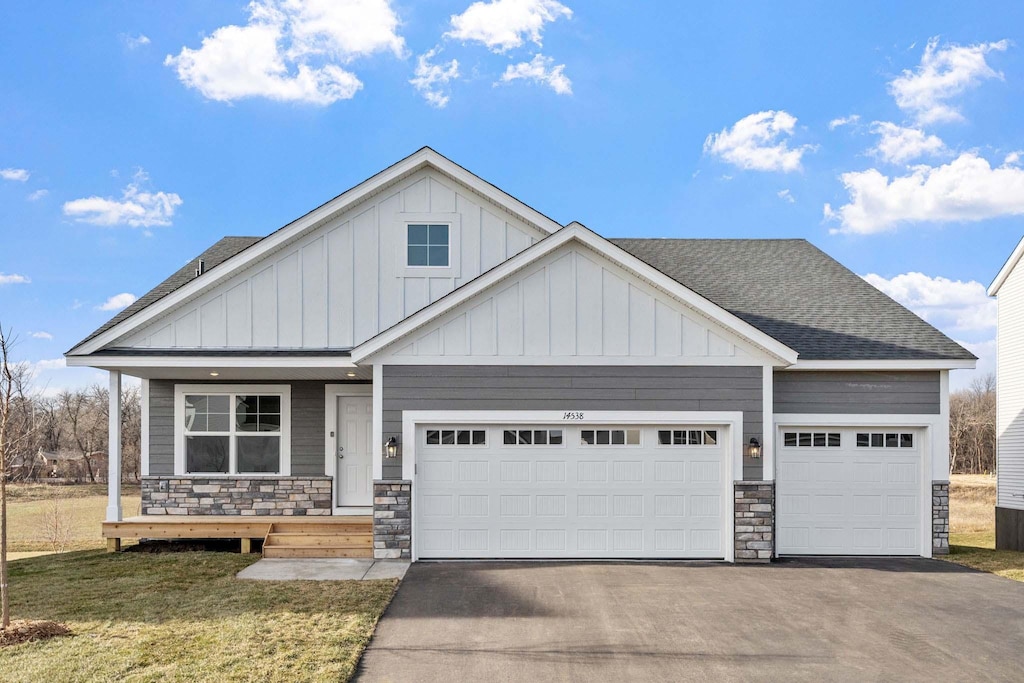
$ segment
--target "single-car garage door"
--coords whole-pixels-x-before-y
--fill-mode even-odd
[[[864,428],[783,427],[780,431],[777,452],[777,552],[784,555],[919,555],[921,541],[921,432],[912,429]]]
[[[725,556],[727,495],[726,426],[517,425],[424,425],[417,428],[414,542],[418,558],[721,558]]]

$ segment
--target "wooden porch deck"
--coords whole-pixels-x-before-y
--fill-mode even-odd
[[[373,557],[372,516],[242,516],[208,515],[172,516],[143,515],[128,518],[119,522],[103,522],[101,536],[107,540],[107,552],[116,552],[120,550],[122,539],[242,539],[242,553],[252,552],[253,539],[264,541],[263,552],[265,557]]]

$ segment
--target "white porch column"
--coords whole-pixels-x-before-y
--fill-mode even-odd
[[[122,521],[121,499],[121,431],[122,404],[121,399],[121,371],[109,371],[109,404],[108,417],[109,425],[108,448],[108,503],[106,515],[106,520],[111,522]]]
[[[383,367],[379,362],[373,365],[372,404],[372,437],[373,441],[371,445],[372,459],[372,475],[374,480],[383,480]]]
[[[774,385],[773,381],[774,367],[766,364],[763,368],[763,383],[762,387],[763,407],[762,474],[762,481],[775,481],[774,449],[774,438],[776,433],[774,415],[774,399],[773,395]]]

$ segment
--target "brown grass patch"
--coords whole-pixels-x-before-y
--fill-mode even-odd
[[[996,499],[996,478],[988,475],[952,475],[950,486],[950,517],[951,533],[956,534],[988,532],[994,530],[994,510]]]
[[[52,621],[13,620],[7,629],[0,629],[0,648],[30,642],[37,642],[60,636],[71,635],[70,629],[63,624]]]

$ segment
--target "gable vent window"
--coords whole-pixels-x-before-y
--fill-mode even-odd
[[[636,446],[640,445],[640,429],[601,429],[599,430],[581,430],[581,445],[614,446]]]
[[[857,448],[914,448],[914,433],[857,433]]]
[[[564,444],[563,435],[563,430],[559,429],[505,429],[504,434],[503,443],[507,446],[560,446]]]
[[[841,434],[834,432],[784,432],[784,446],[791,447],[837,448],[841,447]]]
[[[717,445],[718,437],[717,430],[658,430],[658,445],[686,446],[684,445]]]
[[[478,429],[432,429],[426,431],[426,444],[430,446],[436,445],[449,446],[481,446],[486,445],[486,430]]]
[[[450,267],[450,237],[449,224],[407,224],[407,265],[411,267]]]

